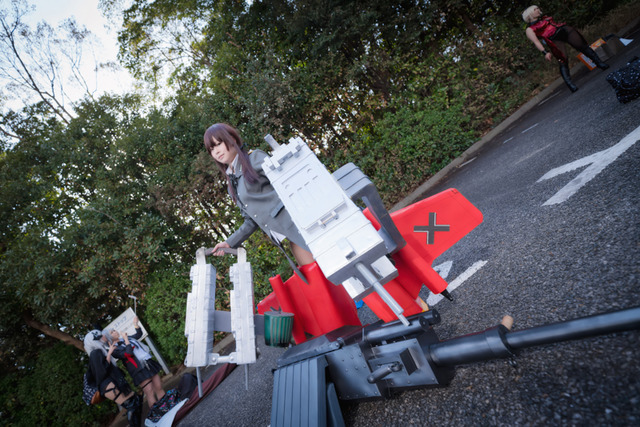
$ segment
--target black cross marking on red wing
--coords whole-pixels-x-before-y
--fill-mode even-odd
[[[431,245],[434,244],[435,232],[438,231],[450,231],[450,225],[440,225],[436,224],[436,212],[429,212],[429,224],[425,226],[414,226],[414,232],[425,232],[427,235],[427,244]]]

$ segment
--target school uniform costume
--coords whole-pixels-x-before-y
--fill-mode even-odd
[[[160,372],[162,368],[159,363],[152,359],[150,355],[137,340],[142,336],[142,332],[141,328],[136,328],[136,333],[129,337],[129,344],[125,345],[123,341],[119,341],[112,354],[112,356],[122,361],[137,387],[146,380],[151,378]]]
[[[249,238],[256,230],[262,229],[274,244],[280,248],[285,255],[289,263],[296,273],[301,274],[282,246],[281,240],[284,236],[290,241],[308,251],[309,249],[275,190],[266,176],[262,168],[262,162],[269,156],[262,150],[253,150],[249,155],[250,164],[259,176],[256,182],[250,183],[244,176],[240,162],[234,162],[234,172],[228,172],[228,176],[236,195],[236,203],[239,208],[244,219],[243,223],[226,241],[232,248],[236,248]]]

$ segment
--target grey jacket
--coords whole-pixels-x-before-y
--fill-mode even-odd
[[[254,150],[249,155],[250,163],[258,174],[258,182],[251,184],[244,179],[240,163],[234,175],[229,175],[236,191],[237,202],[244,220],[243,224],[225,241],[233,248],[238,247],[246,240],[260,227],[273,241],[271,230],[288,237],[286,238],[305,249],[309,250],[298,230],[275,190],[266,176],[262,168],[262,163],[268,155],[260,150]]]

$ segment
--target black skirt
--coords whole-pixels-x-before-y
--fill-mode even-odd
[[[156,361],[152,359],[148,359],[148,360],[141,362],[142,364],[141,368],[136,370],[133,374],[132,377],[135,385],[138,386],[154,376],[159,373],[162,369],[161,365]]]

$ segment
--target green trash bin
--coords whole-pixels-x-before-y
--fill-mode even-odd
[[[274,311],[269,311],[264,313],[264,330],[265,344],[274,347],[288,347],[291,341],[294,315],[293,313]]]

